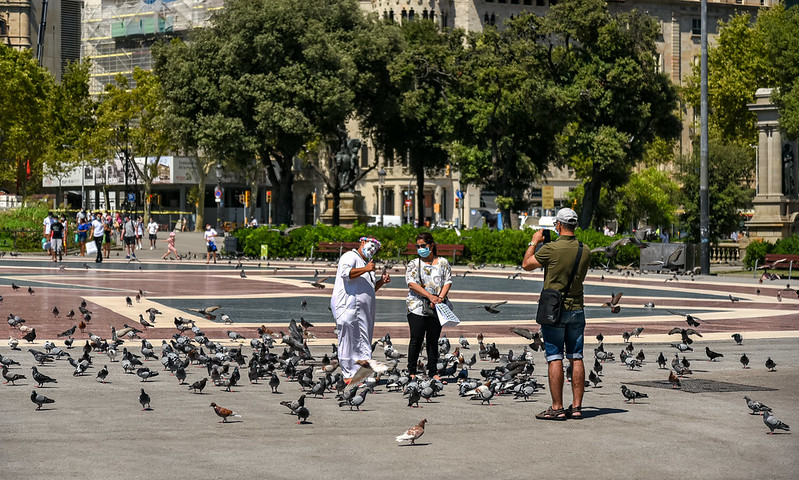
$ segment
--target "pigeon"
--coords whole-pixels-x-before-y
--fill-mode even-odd
[[[16,339],[12,337],[10,337],[8,342],[8,346],[13,350],[16,350],[19,343],[20,342]]]
[[[616,314],[620,312],[620,307],[618,304],[623,295],[623,291],[618,293],[614,294],[613,293],[610,301],[599,306],[604,307],[609,307],[612,314]]]
[[[231,416],[241,418],[241,415],[238,414],[231,410],[217,405],[216,403],[212,402],[210,405],[214,410],[217,415],[223,419],[221,423],[227,423],[227,418]]]
[[[750,415],[760,415],[767,411],[771,412],[771,408],[768,407],[760,402],[751,400],[748,396],[742,397],[746,400],[747,406],[751,411]]]
[[[406,440],[411,440],[411,445],[415,445],[415,440],[421,437],[424,433],[424,427],[427,420],[423,418],[417,425],[410,428],[403,434],[396,437],[396,441],[401,443]]]
[[[27,341],[29,343],[33,343],[36,337],[36,332],[35,328],[32,328],[30,332],[27,333],[21,338]]]
[[[592,370],[591,370],[589,374],[588,380],[593,384],[596,389],[597,386],[599,385],[597,384],[602,382],[601,378]]]
[[[766,434],[773,434],[775,429],[790,431],[789,426],[781,421],[775,417],[771,415],[770,411],[764,411],[763,416],[763,423],[771,430]]]
[[[701,333],[691,328],[684,329],[677,327],[671,329],[668,333],[669,335],[676,334],[681,334],[682,343],[687,345],[691,345],[694,341],[689,337],[692,335],[696,335],[702,337]]]
[[[137,369],[136,373],[141,379],[142,377],[142,382],[146,382],[148,378],[154,377],[159,375],[159,372],[155,370],[150,370],[149,368],[145,367]]]
[[[699,318],[685,313],[667,309],[668,312],[675,315],[679,315],[685,317],[687,324],[691,327],[697,327],[700,325]]]
[[[194,393],[202,393],[202,391],[205,387],[207,383],[208,378],[204,378],[200,380],[195,382],[192,385],[188,386],[189,390],[194,390]]]
[[[19,290],[19,288],[21,287],[17,286],[13,281],[11,285],[13,291],[15,291]]]
[[[731,336],[736,343],[736,345],[742,345],[742,342],[743,338],[741,334],[737,333],[736,333]]]
[[[127,296],[125,300],[126,300],[126,306],[128,307],[132,307],[133,305],[133,303],[131,297]]]
[[[315,288],[320,289],[325,289],[326,287],[327,286],[323,283],[330,278],[332,277],[328,276],[327,276],[309,283]]]
[[[482,308],[487,312],[493,314],[497,314],[501,312],[496,308],[502,305],[507,303],[507,299],[506,301],[496,302],[496,303],[480,305],[471,307],[468,308]]]
[[[246,276],[244,269],[242,268],[240,272],[240,278],[245,279],[243,278],[247,278],[247,274]]]
[[[736,297],[733,297],[730,293],[729,295],[729,300],[734,303],[740,301],[740,299]]]
[[[27,292],[28,290],[29,295],[34,295],[35,293],[35,291],[30,287],[28,287]]]
[[[387,372],[389,369],[388,365],[376,361],[371,359],[366,360],[358,360],[354,362],[361,366],[355,373],[348,384],[354,386],[358,386],[359,382],[374,373],[378,373],[379,374]]]
[[[530,330],[525,328],[515,327],[509,329],[511,332],[521,336],[530,340],[532,340],[535,338],[535,334]]]
[[[357,410],[360,411],[360,407],[365,401],[366,396],[370,389],[363,389],[360,393],[355,395],[348,400],[345,400],[339,403],[339,408],[349,404],[350,410],[352,410],[352,407],[356,407]]]
[[[38,387],[42,387],[46,383],[57,383],[57,380],[39,372],[35,365],[32,368],[32,375],[33,379],[38,383]]]
[[[678,344],[672,343],[671,346],[677,348],[680,352],[693,351],[693,348],[692,348],[688,345],[684,343],[680,343]]]
[[[644,328],[645,327],[637,327],[631,332],[634,337],[639,337],[642,332],[643,332]]]
[[[43,404],[50,404],[55,402],[54,400],[47,397],[39,394],[35,391],[32,390],[30,398],[33,403],[37,404],[36,410],[40,410]]]
[[[245,337],[238,333],[233,331],[227,331],[227,334],[230,339],[235,340],[245,340]]]
[[[106,378],[108,374],[108,370],[106,365],[104,365],[102,369],[97,373],[96,378],[100,379],[102,383],[105,383],[105,378]]]
[[[145,392],[143,388],[141,389],[140,390],[140,394],[138,400],[142,407],[142,411],[146,410],[151,409],[150,404],[150,396]]]
[[[301,305],[300,305],[302,310],[306,310],[307,308],[307,301],[308,300],[304,299],[301,301]]]
[[[775,371],[776,363],[769,357],[768,357],[765,363],[766,368],[771,372]]]
[[[675,373],[671,371],[670,370],[668,381],[672,384],[672,388],[679,388],[681,387],[681,383],[679,379]]]
[[[657,363],[659,368],[664,369],[666,366],[666,359],[662,352],[661,351],[657,359]]]
[[[13,385],[15,385],[15,381],[26,379],[24,375],[14,373],[16,374],[8,375],[8,368],[5,364],[2,367],[2,375],[5,380],[4,384],[8,384],[9,382]]]
[[[408,395],[408,407],[420,408],[418,404],[421,398],[421,392],[419,388],[413,387],[409,387],[407,391]]]
[[[60,313],[57,307],[58,306],[54,306],[52,310],[52,314],[54,315],[54,318],[58,318]]]
[[[217,316],[212,313],[222,307],[218,305],[212,305],[214,306],[205,307],[200,309],[196,309],[190,308],[186,310],[197,312],[201,314],[208,320],[214,320]]]
[[[626,385],[622,385],[621,390],[623,395],[626,399],[625,402],[629,404],[631,400],[634,405],[636,398],[648,398],[647,394],[642,393],[629,389]]]
[[[280,382],[279,378],[277,374],[273,373],[270,379],[269,384],[272,391],[272,393],[279,393],[278,391],[278,387],[280,383]]]
[[[304,406],[301,406],[292,412],[297,416],[297,424],[306,423],[308,418],[310,414],[308,409]]]
[[[749,360],[748,356],[744,353],[740,358],[740,361],[744,369],[746,369],[748,368]]]
[[[724,355],[720,353],[710,350],[707,346],[705,350],[709,360],[707,361],[715,361],[716,358],[723,357]]]

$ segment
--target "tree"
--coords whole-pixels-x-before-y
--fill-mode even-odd
[[[710,212],[710,239],[725,238],[727,234],[739,228],[740,211],[750,208],[755,191],[749,184],[753,167],[753,158],[750,148],[733,143],[726,143],[719,139],[711,137],[709,141],[708,175]],[[681,159],[678,164],[680,171],[679,177],[682,184],[682,202],[685,212],[683,219],[692,242],[700,239],[699,228],[699,149],[695,147],[693,156]]]
[[[556,86],[547,67],[547,50],[540,40],[542,33],[542,19],[530,13],[508,21],[502,30],[488,27],[482,32],[470,35],[457,60],[458,85],[452,100],[455,112],[462,112],[457,121],[450,150],[460,170],[462,182],[493,190],[497,195],[497,202],[503,214],[503,225],[510,226],[510,211],[526,208],[529,186],[555,157],[557,136],[565,124],[567,116],[563,91]]]
[[[90,61],[86,60],[80,62],[69,62],[60,83],[55,84],[50,97],[49,124],[51,129],[48,148],[44,161],[48,175],[59,180],[58,198],[61,199],[61,182],[65,176],[76,168],[83,166],[91,153],[90,142],[94,124],[93,116],[95,105],[89,91],[89,79]],[[82,198],[83,206],[86,200]]]
[[[603,0],[566,0],[552,7],[545,19],[543,32],[548,46],[547,64],[550,72],[570,100],[573,117],[562,135],[561,147],[567,162],[584,182],[585,195],[581,206],[580,225],[584,230],[592,224],[603,186],[611,192],[627,181],[634,165],[641,159],[649,142],[658,137],[665,139],[675,138],[680,133],[680,122],[675,113],[677,102],[677,90],[665,75],[657,72],[654,58],[656,53],[655,42],[658,32],[657,22],[650,16],[636,11],[611,16]]]
[[[48,147],[49,114],[51,94],[54,83],[52,75],[32,58],[29,50],[18,51],[0,43],[0,113],[0,183],[26,198],[30,189],[37,189],[41,184],[43,159]]]
[[[655,167],[651,167],[632,174],[628,182],[617,190],[618,194],[618,199],[615,210],[620,225],[635,225],[638,220],[645,220],[649,226],[671,226],[676,220],[676,213],[679,203],[680,187],[667,172],[660,170]]]
[[[708,50],[708,81],[709,125],[712,135],[716,135],[728,142],[734,141],[744,145],[758,142],[755,127],[756,115],[746,107],[755,100],[755,91],[760,88],[776,88],[773,97],[780,110],[780,125],[792,139],[799,137],[799,35],[799,6],[787,9],[781,4],[759,11],[755,23],[747,13],[732,17],[728,22],[720,24],[716,45]],[[695,108],[699,108],[699,66],[695,66],[693,74],[685,91],[685,99]]]

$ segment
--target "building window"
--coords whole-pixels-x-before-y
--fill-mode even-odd
[[[507,0],[497,0],[499,4],[500,3],[507,3]]]
[[[531,6],[532,4],[532,0],[524,0],[523,4],[526,6]]]
[[[693,19],[692,20],[692,26],[691,31],[692,35],[701,35],[701,18],[695,18]]]
[[[486,3],[492,3],[495,1],[493,0],[485,0]]]
[[[5,21],[6,20],[0,19],[0,35],[7,35],[7,25]]]
[[[735,0],[735,3],[741,5],[739,4],[743,4],[743,0]]]
[[[511,0],[511,4],[519,5],[517,4],[519,4],[519,0]]]
[[[384,200],[383,198],[384,204],[383,210],[385,213],[385,215],[395,215],[394,188],[386,188],[384,191]]]

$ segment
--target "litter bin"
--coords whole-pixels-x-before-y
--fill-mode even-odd
[[[232,254],[234,255],[238,253],[238,238],[234,236],[227,236],[224,240],[224,249],[226,254]]]

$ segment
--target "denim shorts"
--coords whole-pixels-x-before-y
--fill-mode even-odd
[[[570,359],[583,359],[584,331],[586,324],[584,310],[565,311],[567,310],[562,311],[559,324],[555,326],[542,325],[541,330],[543,337],[547,362],[564,359],[564,345],[565,347],[565,358]]]

